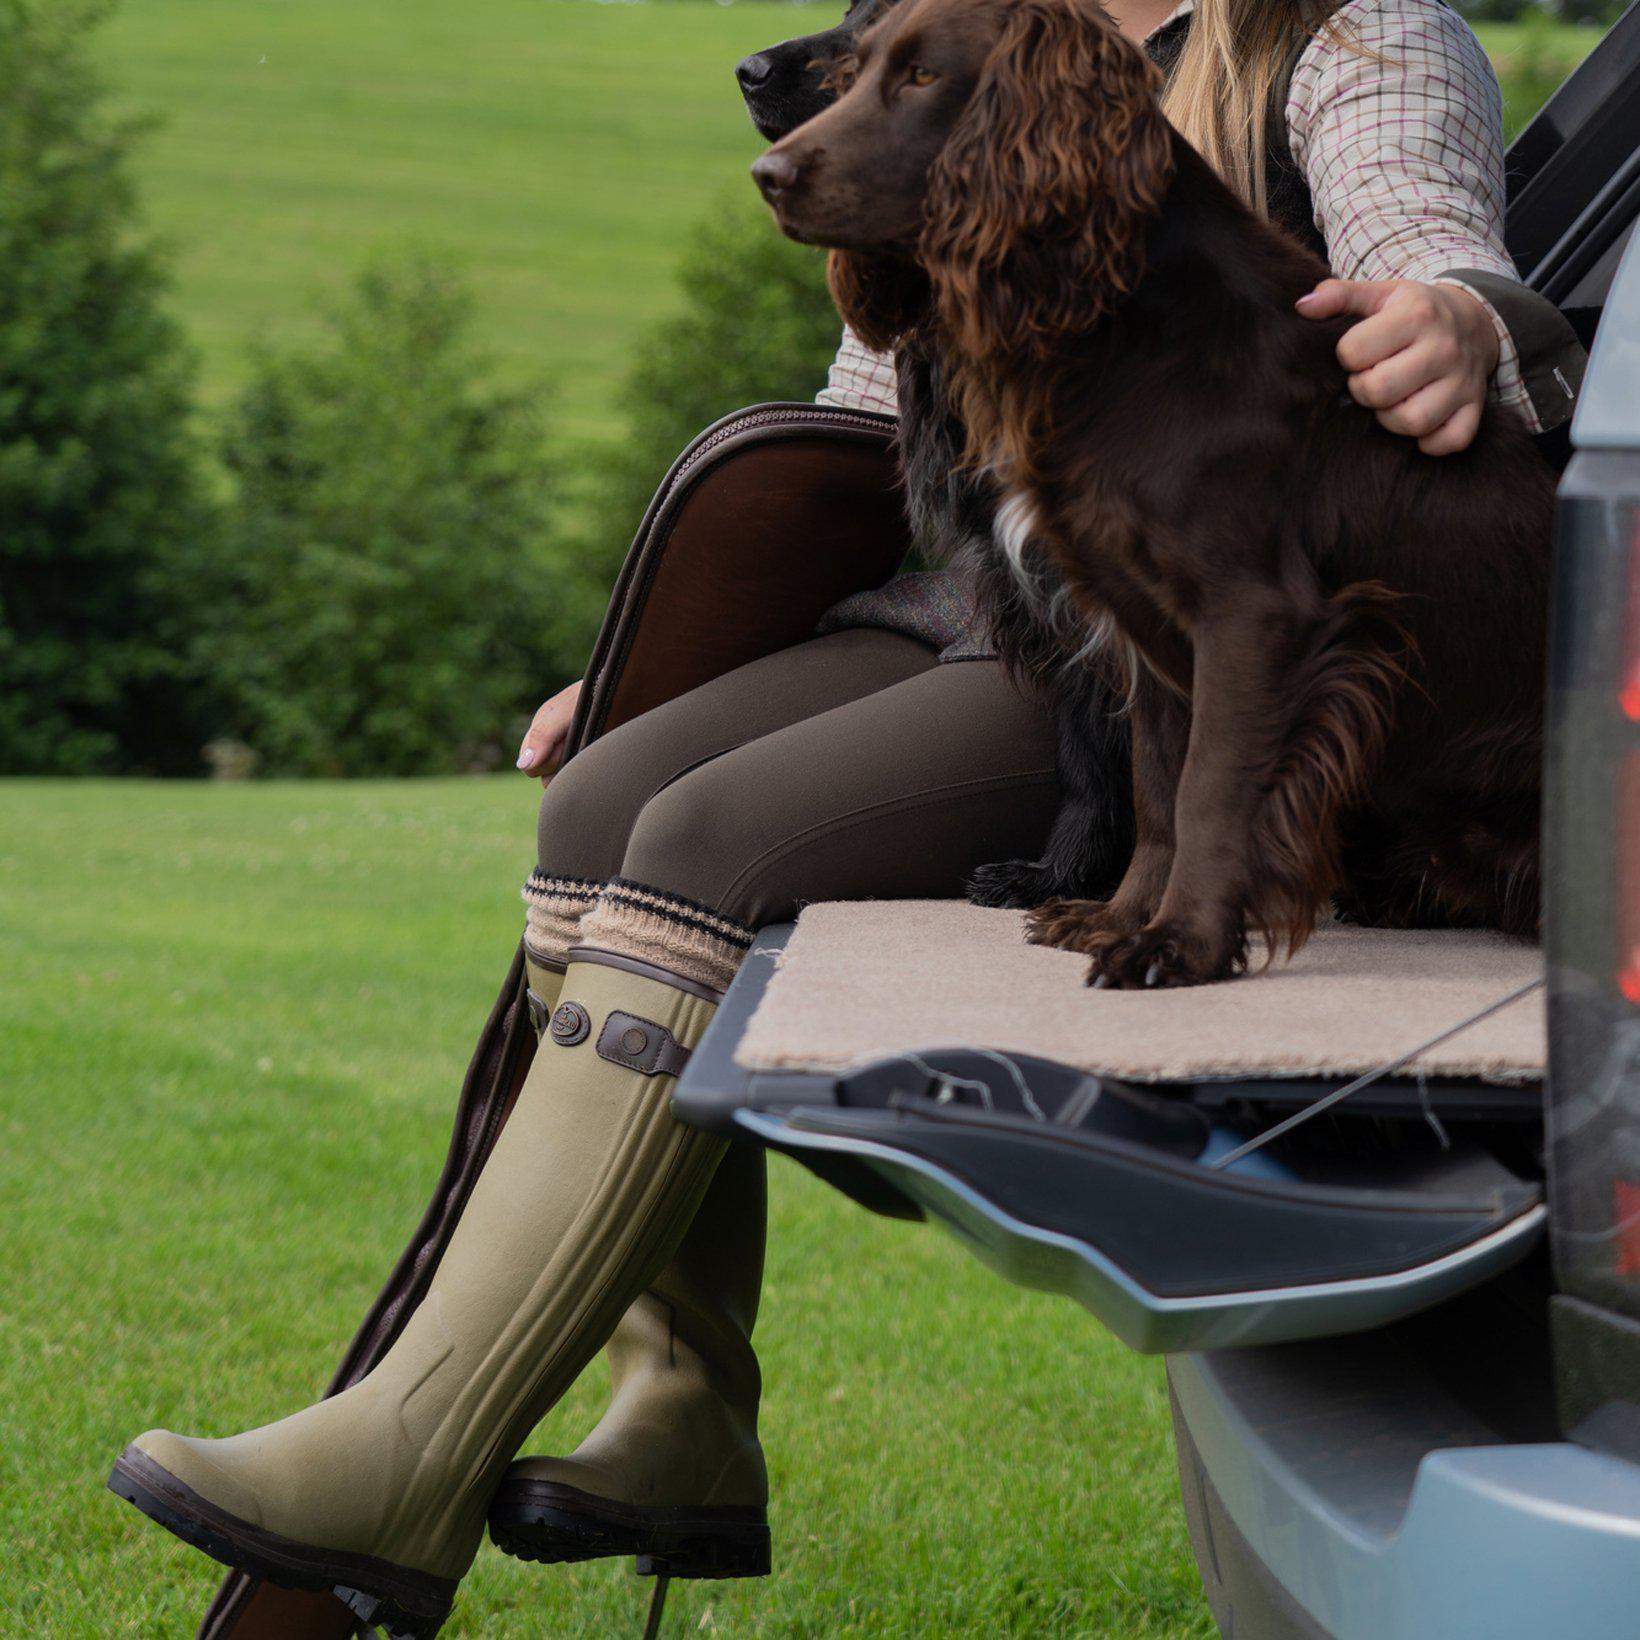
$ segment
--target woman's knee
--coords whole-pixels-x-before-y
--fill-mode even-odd
[[[733,760],[719,759],[680,777],[651,798],[642,808],[631,829],[618,873],[623,877],[715,908],[724,886],[736,877],[748,851],[757,847],[747,828],[752,794],[737,789],[732,777],[725,779]]]
[[[567,762],[546,784],[539,807],[537,858],[542,870],[600,881],[617,873],[630,831],[648,796],[666,779],[667,770],[658,768],[640,719],[595,740]]]

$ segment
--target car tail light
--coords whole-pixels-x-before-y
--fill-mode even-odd
[[[1622,711],[1629,720],[1640,723],[1640,514],[1631,520],[1622,644],[1620,660],[1621,670],[1619,701]]]
[[[1615,838],[1617,882],[1618,987],[1628,1002],[1640,1005],[1640,750],[1631,749],[1624,755],[1618,778]]]
[[[1549,989],[1550,1206],[1559,1292],[1599,1311],[1615,1311],[1636,1334],[1630,1371],[1640,1387],[1640,505],[1640,451],[1573,462],[1561,487],[1549,687],[1544,867],[1546,965]]]
[[[1640,434],[1632,357],[1598,341],[1591,378],[1603,381],[1623,430],[1600,429],[1598,393],[1581,404],[1573,434],[1575,452],[1560,484],[1555,552],[1545,796],[1544,917],[1548,1012],[1547,1128],[1558,1417],[1573,1438],[1634,1455],[1627,1434],[1640,1414]],[[1638,240],[1626,260],[1631,298],[1640,297]]]
[[[1622,753],[1617,785],[1615,821],[1616,917],[1619,946],[1616,975],[1619,990],[1627,1001],[1640,1006],[1640,749],[1630,748]],[[1620,648],[1618,701],[1623,715],[1631,722],[1640,724],[1640,511],[1627,518],[1627,574]]]
[[[1640,1276],[1640,1186],[1624,1178],[1616,1177],[1613,1181],[1614,1273],[1624,1277]]]

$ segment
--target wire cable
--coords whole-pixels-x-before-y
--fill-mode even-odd
[[[1222,1170],[1336,1105],[1362,1088],[1403,1067],[1422,1054],[1543,987],[1545,980],[1541,977],[1525,984],[1402,1054],[1397,1058],[1359,1077],[1308,1105],[1209,1164],[1210,1170]]]

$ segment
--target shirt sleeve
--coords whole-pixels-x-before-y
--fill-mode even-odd
[[[891,415],[897,415],[896,371],[892,355],[876,353],[867,348],[850,329],[845,328],[839,350],[828,372],[827,386],[817,395],[816,403],[841,408],[862,410]]]
[[[1569,390],[1537,403],[1529,392],[1517,338],[1487,288],[1513,287],[1528,305],[1551,306],[1523,288],[1503,241],[1504,185],[1501,99],[1494,71],[1470,28],[1439,0],[1350,0],[1306,48],[1294,70],[1286,109],[1292,153],[1308,182],[1334,274],[1347,279],[1402,279],[1461,286],[1485,306],[1498,334],[1500,351],[1492,395],[1538,431],[1571,413]],[[1581,352],[1563,319],[1555,343]]]

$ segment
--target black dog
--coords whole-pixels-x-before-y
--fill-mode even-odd
[[[754,53],[740,62],[734,71],[753,123],[760,134],[775,142],[829,107],[837,98],[831,82],[838,67],[852,60],[856,39],[890,8],[895,0],[852,0],[841,22],[829,30],[789,40]]]
[[[1104,898],[1121,880],[1133,847],[1134,823],[1127,721],[1117,711],[1121,695],[1106,674],[1093,636],[1081,625],[1051,569],[1027,557],[1021,568],[1035,575],[1033,586],[1010,564],[996,536],[998,496],[988,480],[962,465],[963,431],[950,411],[935,359],[908,345],[897,354],[898,442],[913,536],[932,562],[974,566],[981,607],[1000,655],[1017,680],[1032,684],[1052,698],[1055,711],[1058,771],[1064,799],[1041,859],[1007,861],[977,869],[967,885],[971,901],[985,906],[1031,908],[1053,898]],[[855,0],[840,23],[830,30],[790,40],[754,53],[737,65],[736,76],[754,125],[764,137],[776,142],[833,104],[837,71],[852,61],[856,40],[893,6],[896,0]]]

